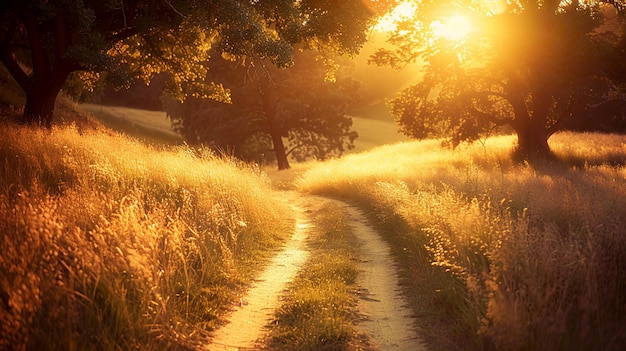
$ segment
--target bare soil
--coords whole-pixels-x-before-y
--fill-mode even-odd
[[[411,310],[407,307],[398,282],[397,266],[392,258],[389,246],[383,241],[378,233],[369,225],[367,220],[359,209],[341,202],[347,211],[349,222],[355,234],[360,240],[360,251],[362,259],[360,266],[361,271],[357,279],[361,292],[358,306],[362,319],[357,325],[361,332],[369,336],[371,346],[378,350],[417,351],[426,350],[415,328]]]
[[[360,272],[357,282],[359,286],[359,301],[358,308],[361,320],[357,321],[357,327],[360,333],[367,336],[373,349],[378,350],[415,351],[426,350],[414,327],[414,321],[404,299],[398,282],[397,267],[392,258],[389,247],[369,224],[359,209],[342,202],[314,196],[301,195],[293,192],[284,192],[286,200],[290,202],[297,214],[295,227],[292,236],[281,252],[277,254],[265,270],[254,283],[246,295],[226,318],[227,324],[216,330],[208,350],[254,350],[262,348],[267,331],[266,327],[271,321],[275,311],[280,305],[280,295],[307,260],[309,255],[305,242],[308,234],[309,218],[314,215],[307,207],[306,203],[332,201],[345,209],[348,222],[360,242]]]

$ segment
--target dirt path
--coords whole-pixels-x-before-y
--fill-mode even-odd
[[[426,350],[413,326],[414,322],[410,316],[412,312],[407,306],[400,292],[397,273],[397,267],[392,258],[389,246],[383,241],[378,233],[369,225],[367,220],[360,210],[352,206],[336,201],[347,210],[349,222],[355,234],[360,240],[360,249],[362,260],[360,267],[361,273],[356,280],[362,292],[358,307],[363,318],[357,326],[363,333],[369,336],[371,345],[377,350],[415,351]]]
[[[348,222],[359,239],[362,261],[359,267],[361,272],[357,281],[361,292],[358,307],[362,319],[357,326],[362,333],[369,336],[371,346],[378,350],[413,351],[425,350],[413,326],[413,321],[410,317],[411,311],[406,307],[398,285],[397,268],[392,259],[389,247],[368,223],[363,214],[356,208],[342,202],[313,196],[296,195],[287,192],[286,196],[298,214],[294,233],[282,252],[277,255],[248,292],[244,302],[227,317],[228,323],[216,331],[212,342],[208,347],[209,351],[228,350],[253,350],[262,343],[266,333],[265,328],[280,304],[279,297],[309,256],[305,243],[310,214],[306,209],[306,201],[331,201],[346,209]]]
[[[309,253],[306,249],[307,230],[309,223],[304,210],[296,204],[292,204],[297,216],[293,234],[281,252],[275,256],[268,266],[256,280],[238,307],[226,317],[229,323],[216,330],[211,343],[208,347],[209,351],[228,350],[256,350],[258,343],[263,341],[265,334],[265,327],[272,318],[276,309],[280,304],[279,297],[289,282],[293,280],[298,271],[308,258]]]

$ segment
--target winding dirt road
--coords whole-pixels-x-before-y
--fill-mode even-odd
[[[415,329],[411,314],[401,294],[395,265],[388,246],[368,223],[366,218],[360,210],[343,202],[314,196],[301,195],[291,192],[285,192],[284,198],[289,201],[296,212],[296,223],[292,236],[283,249],[272,261],[255,282],[240,305],[227,317],[228,323],[215,331],[213,339],[208,347],[209,351],[232,350],[253,350],[262,348],[266,334],[266,326],[271,320],[275,311],[280,305],[279,296],[304,264],[309,256],[305,242],[308,234],[310,216],[316,215],[307,209],[307,204],[322,201],[333,202],[344,208],[350,226],[360,241],[360,255],[362,259],[359,266],[360,272],[357,282],[360,292],[358,309],[362,317],[357,326],[362,334],[369,336],[369,343],[375,350],[415,351],[426,350]]]

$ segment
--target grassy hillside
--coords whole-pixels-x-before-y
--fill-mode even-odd
[[[357,153],[369,150],[382,145],[391,144],[409,140],[409,138],[399,133],[397,124],[391,119],[382,120],[362,117],[352,117],[353,121],[352,129],[358,132],[358,138],[354,141],[355,148],[349,152],[352,153]]]
[[[552,147],[563,163],[534,168],[512,163],[510,157],[513,137],[499,137],[456,150],[442,150],[436,141],[408,142],[379,148],[316,166],[304,174],[298,183],[302,191],[344,197],[368,209],[380,230],[395,249],[395,254],[403,269],[404,284],[422,332],[434,350],[617,350],[626,345],[626,231],[626,136],[591,134],[558,134],[551,139]]]
[[[183,143],[182,137],[171,130],[171,123],[164,112],[151,111],[122,107],[106,106],[91,104],[81,104],[79,109],[92,115],[99,120],[107,127],[150,142],[171,145],[179,145]],[[398,133],[398,128],[391,118],[353,117],[353,130],[358,132],[359,136],[355,141],[355,148],[350,153],[362,152],[381,145],[410,140],[408,138]]]
[[[110,133],[84,130],[79,133],[75,127],[58,127],[44,131],[0,123],[0,228],[0,349],[60,350],[77,349],[123,350],[134,349],[194,349],[216,322],[236,291],[242,288],[271,252],[290,232],[293,222],[290,208],[273,197],[268,179],[257,169],[216,157],[205,151],[181,147],[166,150],[149,147],[130,138]]]
[[[170,121],[164,112],[158,111],[152,111],[123,107],[96,105],[98,104],[81,104],[79,109],[91,114],[109,128],[121,132],[140,138],[147,142],[154,143],[172,145],[179,145],[183,144],[183,138],[172,130]]]

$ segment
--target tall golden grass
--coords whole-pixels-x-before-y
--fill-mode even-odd
[[[237,291],[242,288],[271,252],[289,234],[293,224],[291,209],[274,197],[269,180],[256,168],[220,158],[206,151],[183,147],[167,150],[153,148],[121,135],[98,132],[80,133],[73,127],[58,127],[45,131],[0,123],[0,230],[0,349],[33,350],[63,350],[196,349]]]
[[[442,150],[437,141],[408,142],[384,147],[317,166],[304,174],[298,184],[303,191],[339,196],[353,200],[370,209],[381,232],[395,249],[396,256],[403,266],[404,282],[421,331],[434,350],[618,350],[626,344],[626,161],[626,136],[564,133],[551,138],[551,145],[560,162],[532,166],[510,162],[512,137],[500,136],[454,150]]]

